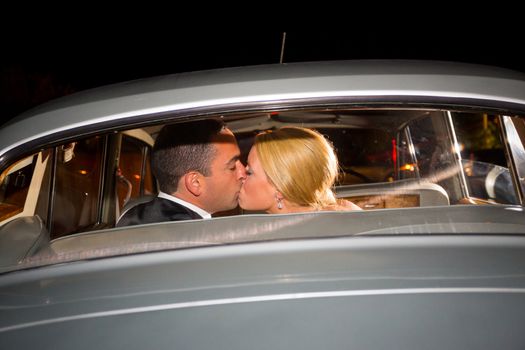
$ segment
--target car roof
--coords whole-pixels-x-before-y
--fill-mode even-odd
[[[507,102],[514,104],[525,105],[525,74],[501,68],[453,62],[397,60],[356,60],[295,63],[253,66],[219,69],[169,75],[131,81],[84,91],[52,101],[28,111],[4,125],[0,131],[0,159],[5,152],[27,142],[65,130],[120,120],[124,123],[128,119],[138,115],[153,115],[164,112],[249,102],[260,102],[301,99],[316,97],[335,98],[339,97],[414,96],[448,97]]]

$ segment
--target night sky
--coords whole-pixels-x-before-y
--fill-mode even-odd
[[[59,30],[34,30],[26,34],[11,36],[4,43],[1,61],[0,102],[1,124],[18,114],[34,106],[55,98],[82,90],[113,83],[165,74],[226,67],[279,63],[283,30],[269,30],[249,32],[240,30],[225,31],[207,30],[202,33],[186,28],[164,26],[162,31],[118,29],[102,33],[78,32]],[[357,30],[352,26],[344,30],[287,30],[283,62],[350,59],[407,59],[444,60],[494,65],[513,69],[525,72],[525,53],[522,47],[525,30],[516,25],[503,25],[479,22],[475,25],[466,25],[461,28],[437,29],[429,30],[422,27],[388,27]]]

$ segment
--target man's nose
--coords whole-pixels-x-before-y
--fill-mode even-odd
[[[242,162],[238,161],[237,167],[238,171],[238,178],[241,180],[245,180],[246,178],[246,171],[244,165],[243,166]]]

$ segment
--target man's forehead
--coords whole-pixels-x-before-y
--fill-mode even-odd
[[[214,143],[227,143],[225,144],[232,143],[237,144],[236,139],[234,135],[230,129],[224,128],[217,134],[213,136],[211,141]]]
[[[214,136],[212,140],[213,143],[217,152],[216,151],[214,162],[217,162],[219,164],[228,164],[235,161],[239,159],[240,155],[240,151],[236,141],[235,137],[231,131],[227,130],[227,131]]]

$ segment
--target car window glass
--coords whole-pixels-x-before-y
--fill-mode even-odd
[[[52,150],[46,150],[25,158],[15,163],[0,175],[0,223],[5,223],[18,217],[25,216],[32,216],[37,215],[42,219],[43,223],[47,223],[47,219],[50,189],[52,158]]]
[[[411,137],[409,128],[405,128],[400,132],[398,133],[397,138],[393,141],[394,145],[393,160],[396,171],[395,178],[398,179],[414,179],[420,177],[417,165],[417,159],[415,153],[414,145]]]
[[[15,163],[0,175],[0,221],[5,220],[17,214],[22,212],[25,203],[29,188],[33,175],[33,171],[36,163],[37,157],[36,155],[32,155]]]
[[[376,129],[327,128],[317,128],[318,131],[331,141],[337,154],[341,173],[339,178],[338,184],[343,185],[392,181],[394,172],[392,150],[392,137],[387,131]]]
[[[55,191],[53,205],[53,215],[51,223],[51,237],[54,238],[76,232],[96,224],[98,220],[98,205],[102,179],[102,164],[105,138],[101,136],[95,137],[71,143],[58,147],[58,158],[56,164]]]
[[[514,163],[518,174],[517,181],[521,189],[522,193],[525,193],[525,118],[521,117],[512,117],[504,116],[503,118],[508,139],[509,139],[509,146],[511,150]]]
[[[452,118],[457,139],[459,151],[468,189],[469,196],[498,203],[517,204],[518,200],[513,186],[502,138],[502,128],[499,116],[485,114],[463,113],[453,113]]]
[[[453,144],[452,136],[447,127],[447,119],[445,114],[441,113],[437,113],[413,121],[407,126],[406,134],[410,138],[408,150],[412,153],[416,161],[415,165],[419,177],[440,185],[446,190],[452,203],[455,203],[465,196],[461,186],[461,177],[457,167],[457,161]]]
[[[119,161],[119,171],[116,184],[120,211],[130,200],[146,195],[154,194],[153,178],[150,167],[150,154],[151,146],[135,138],[123,134],[121,145]]]

